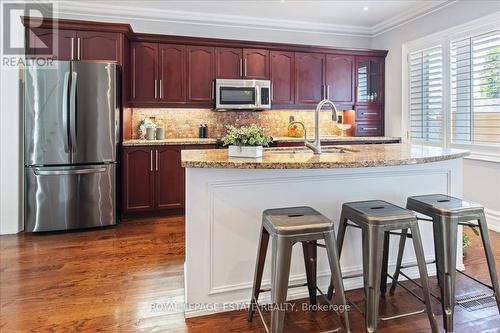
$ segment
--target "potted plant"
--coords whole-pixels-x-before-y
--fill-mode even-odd
[[[245,157],[254,158],[261,157],[263,153],[263,147],[269,145],[272,141],[272,137],[265,135],[265,128],[254,125],[246,127],[241,127],[227,126],[228,130],[226,135],[222,138],[224,146],[228,146],[228,150],[229,156],[236,157]]]

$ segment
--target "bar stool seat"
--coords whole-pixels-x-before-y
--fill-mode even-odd
[[[264,227],[271,233],[274,233],[280,235],[292,235],[308,233],[328,232],[332,230],[333,226],[332,222],[324,216],[312,208],[308,207],[289,207],[291,208],[269,209],[263,212],[264,217],[263,222]]]
[[[464,225],[474,228],[479,227],[492,285],[487,285],[464,272],[458,272],[480,283],[493,290],[499,312],[500,312],[500,291],[493,252],[491,248],[484,209],[481,205],[443,194],[411,196],[407,200],[407,208],[430,217],[430,219],[422,218],[420,220],[432,221],[434,238],[434,243],[438,282],[441,290],[441,303],[443,315],[443,324],[446,332],[453,332],[453,319],[455,303],[455,284],[457,241],[458,225]],[[401,236],[398,256],[391,293],[394,292],[401,268],[401,264],[406,237]],[[405,228],[400,235],[406,235]],[[477,220],[477,223],[470,223]]]
[[[381,293],[385,293],[387,282],[387,273],[389,246],[389,238],[392,230],[411,229],[420,276],[422,282],[424,299],[422,300],[425,304],[432,332],[438,332],[436,320],[431,307],[427,272],[420,234],[415,213],[385,201],[379,200],[364,201],[344,203],[342,208],[337,243],[339,258],[340,258],[347,226],[361,228],[362,234],[363,273],[365,300],[365,320],[366,332],[375,332],[377,327],[379,300]],[[397,318],[424,312],[423,310],[393,317]],[[334,286],[329,287],[328,296],[330,296]]]
[[[336,289],[336,298],[337,304],[342,305],[344,310],[339,312],[342,323],[348,333],[350,333],[347,308],[336,245],[333,222],[311,207],[290,207],[288,208],[270,209],[263,211],[262,227],[257,256],[253,287],[248,318],[250,322],[256,309],[258,311],[267,332],[276,333],[282,333],[284,325],[285,305],[288,288],[307,286],[312,304],[316,304],[316,240],[324,240],[328,258],[333,283]],[[298,242],[302,243],[306,271],[307,283],[293,286],[288,286],[292,251],[292,246]],[[271,291],[271,297],[272,305],[270,330],[267,326],[258,306],[258,299],[260,292]],[[268,244],[270,237],[272,241],[272,262],[271,290],[261,289],[261,284]]]

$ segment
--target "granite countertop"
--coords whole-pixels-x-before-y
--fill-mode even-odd
[[[214,138],[168,138],[163,140],[152,140],[138,139],[126,140],[123,142],[123,146],[132,146],[155,145],[188,145],[192,144],[196,145],[201,144],[216,144],[221,140]],[[346,137],[331,135],[321,136],[321,140],[325,142],[331,141],[340,142],[348,142],[352,141],[359,142],[375,142],[396,141],[400,141],[400,138],[396,137],[382,137],[378,136],[374,137]],[[303,142],[304,138],[288,137],[273,137],[274,142]],[[307,139],[313,141],[313,137]]]
[[[138,139],[126,140],[123,142],[123,146],[134,146],[155,145],[187,145],[194,144],[192,145],[209,144],[217,144],[218,140],[210,138],[169,138],[162,140],[152,140]]]
[[[325,151],[341,147],[346,153],[324,153],[320,155],[315,155],[310,151],[304,151],[305,147],[288,148],[273,148],[265,149],[263,157],[259,158],[241,158],[229,157],[227,149],[187,150],[182,150],[182,166],[190,168],[226,168],[249,169],[308,169],[331,168],[350,168],[390,166],[420,164],[460,158],[469,155],[468,151],[464,150],[405,144],[396,144],[362,145],[349,145],[324,147]],[[298,149],[303,152],[290,152]]]

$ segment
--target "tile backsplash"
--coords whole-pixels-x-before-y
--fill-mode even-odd
[[[132,111],[132,138],[138,138],[137,131],[140,121],[147,117],[154,117],[157,123],[166,129],[166,138],[179,138],[198,137],[198,128],[200,124],[204,123],[208,124],[209,138],[220,138],[226,134],[226,125],[243,126],[254,124],[265,127],[268,135],[275,136],[286,136],[290,116],[294,116],[295,121],[302,121],[305,125],[309,136],[313,135],[314,131],[314,110],[268,110],[259,112],[243,111],[229,111],[219,112],[208,109],[168,109],[164,108],[152,109],[134,108]],[[321,112],[321,134],[325,135],[338,134],[338,130],[332,120],[332,110],[326,109]]]

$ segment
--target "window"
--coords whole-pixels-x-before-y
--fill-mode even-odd
[[[459,144],[480,144],[484,145],[500,143],[500,31],[490,33],[451,42],[451,142]]]
[[[500,33],[497,20],[491,22],[473,22],[405,44],[407,52],[407,72],[404,78],[408,84],[408,91],[406,103],[408,120],[408,138],[417,143],[471,149],[476,156],[493,156],[494,161],[498,159],[500,151]]]
[[[442,47],[436,47],[411,53],[409,56],[410,72],[410,101],[409,105],[410,113],[410,123],[411,139],[420,140],[431,142],[441,142],[442,136],[442,127],[443,109],[442,105],[443,89],[443,78]]]

